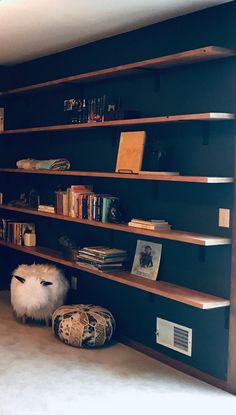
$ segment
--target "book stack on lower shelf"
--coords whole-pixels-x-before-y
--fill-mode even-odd
[[[129,223],[128,221],[128,226],[144,229],[150,230],[161,231],[167,231],[171,230],[171,226],[167,221],[160,219],[153,219],[147,220],[135,218],[133,218]]]
[[[127,251],[121,249],[113,248],[102,246],[97,246],[93,247],[85,247],[79,250],[77,258],[77,263],[85,266],[91,269],[97,269],[101,271],[108,272],[125,270],[128,259]]]
[[[35,234],[35,226],[33,223],[23,222],[16,222],[10,219],[1,218],[0,221],[0,239],[1,239],[8,242],[13,244],[20,245],[20,246],[25,244],[25,235],[28,234]]]

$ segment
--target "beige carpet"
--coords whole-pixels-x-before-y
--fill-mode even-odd
[[[42,327],[34,327],[20,324],[13,319],[8,294],[0,291],[0,327],[1,331],[0,348],[0,415],[65,415],[71,413],[91,415],[102,414],[168,414],[177,413],[186,414],[215,412],[219,414],[223,412],[235,413],[236,407],[236,398],[224,392],[182,374],[121,344],[114,344],[110,347],[97,350],[80,350],[64,345],[52,335],[50,328]]]

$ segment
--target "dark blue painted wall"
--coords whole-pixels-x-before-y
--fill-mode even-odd
[[[119,331],[124,335],[220,378],[226,378],[228,337],[228,314],[226,309],[203,311],[159,297],[154,298],[143,292],[89,275],[81,275],[77,300],[100,303],[110,308],[116,317]],[[68,51],[13,67],[8,70],[12,87],[23,85],[78,73],[209,45],[236,47],[235,18],[236,6],[234,2],[225,5],[175,19]],[[91,96],[106,93],[121,94],[127,108],[140,109],[144,116],[210,111],[235,112],[235,57],[226,60],[192,65],[163,72],[160,78],[160,89],[155,88],[156,79],[152,74],[91,84],[83,88],[84,95]],[[85,178],[79,182],[92,183],[97,192],[112,192],[121,197],[125,220],[134,216],[145,217],[164,216],[175,228],[209,234],[230,236],[230,231],[217,228],[218,207],[232,208],[232,185],[207,185],[175,183],[142,183]],[[6,137],[1,139],[1,166],[13,167],[17,159],[25,157],[47,158],[65,156],[71,160],[73,169],[114,171],[119,133],[125,129],[110,130],[29,134],[25,136]],[[208,146],[203,143],[204,128],[201,123],[146,127],[148,142],[159,141],[170,154],[169,169],[192,175],[233,175],[234,127],[232,123],[219,122],[210,125]],[[205,262],[200,259],[198,246],[162,240],[163,252],[159,279],[225,297],[229,297],[231,247],[211,247],[205,249]],[[65,122],[62,108],[64,98],[78,96],[81,92],[80,87],[74,85],[60,90],[6,99],[8,129]],[[128,234],[38,218],[31,218],[36,222],[39,244],[56,248],[58,236],[66,232],[80,244],[112,243],[116,246],[128,248],[132,259],[138,237]],[[193,354],[190,358],[155,344],[155,320],[159,316],[193,328]],[[31,186],[37,186],[44,201],[50,202],[59,179],[52,177],[16,177],[4,175],[1,186],[10,199]],[[14,264],[22,261],[22,254],[10,255],[9,273]],[[79,179],[60,178],[60,183],[65,188]],[[25,220],[24,215],[13,216]],[[32,258],[24,257],[29,263]]]

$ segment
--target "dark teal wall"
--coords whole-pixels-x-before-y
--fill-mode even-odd
[[[80,275],[77,301],[100,303],[110,308],[116,317],[119,331],[124,335],[220,378],[226,378],[228,335],[228,314],[226,309],[203,311],[111,282],[89,275]],[[13,67],[7,72],[11,77],[11,87],[19,86],[82,72],[209,45],[236,47],[235,24],[235,1],[223,6],[175,19],[48,57]],[[156,89],[156,77],[152,74],[91,84],[83,87],[84,95],[91,96],[106,93],[121,94],[126,108],[140,109],[143,116],[212,111],[235,112],[235,57],[222,61],[203,63],[165,71],[160,76],[160,88]],[[92,183],[97,192],[112,192],[121,197],[125,220],[133,216],[146,217],[164,217],[177,229],[216,235],[230,236],[230,232],[217,227],[218,207],[232,208],[232,185],[212,185],[173,183],[146,183],[117,180],[83,178],[79,179],[60,178],[60,183],[64,188],[73,183]],[[1,137],[1,167],[13,167],[17,159],[25,157],[47,158],[65,156],[71,160],[72,169],[114,171],[119,133],[127,128],[69,132],[45,133]],[[169,169],[192,175],[233,175],[234,127],[232,122],[217,122],[209,125],[209,144],[204,143],[205,129],[203,123],[198,123],[145,127],[149,143],[159,141],[169,154]],[[197,246],[166,240],[152,240],[164,244],[159,279],[225,297],[229,297],[231,247],[211,247],[205,249],[205,260]],[[10,97],[6,100],[8,128],[14,128],[61,123],[65,122],[62,107],[64,98],[78,96],[81,92],[80,87],[74,85],[57,91],[36,93],[32,95]],[[133,235],[86,226],[32,217],[36,224],[39,244],[57,248],[57,238],[66,232],[80,244],[111,243],[115,246],[127,248],[132,259],[134,253],[137,237]],[[159,316],[193,328],[193,356],[190,358],[155,344],[155,320]],[[1,185],[9,200],[17,196],[20,190],[27,190],[33,185],[38,188],[44,202],[50,202],[59,180],[54,177],[19,177],[3,175]],[[9,264],[4,275],[9,275],[14,265],[24,260],[30,262],[32,258],[1,249]],[[25,219],[24,215],[13,214],[14,218]]]
[[[5,66],[1,66],[0,64],[0,91],[4,90],[7,86],[8,84],[8,80],[9,68]]]

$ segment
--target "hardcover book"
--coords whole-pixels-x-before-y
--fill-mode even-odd
[[[158,273],[160,263],[162,248],[162,244],[153,243],[148,241],[138,240],[137,243],[135,255],[132,268],[131,273],[132,274],[153,280],[156,280]]]
[[[137,173],[140,171],[142,164],[143,156],[145,141],[146,136],[145,131],[132,131],[130,132],[121,132],[120,139],[116,167],[115,171],[122,173],[122,172],[129,173]]]

